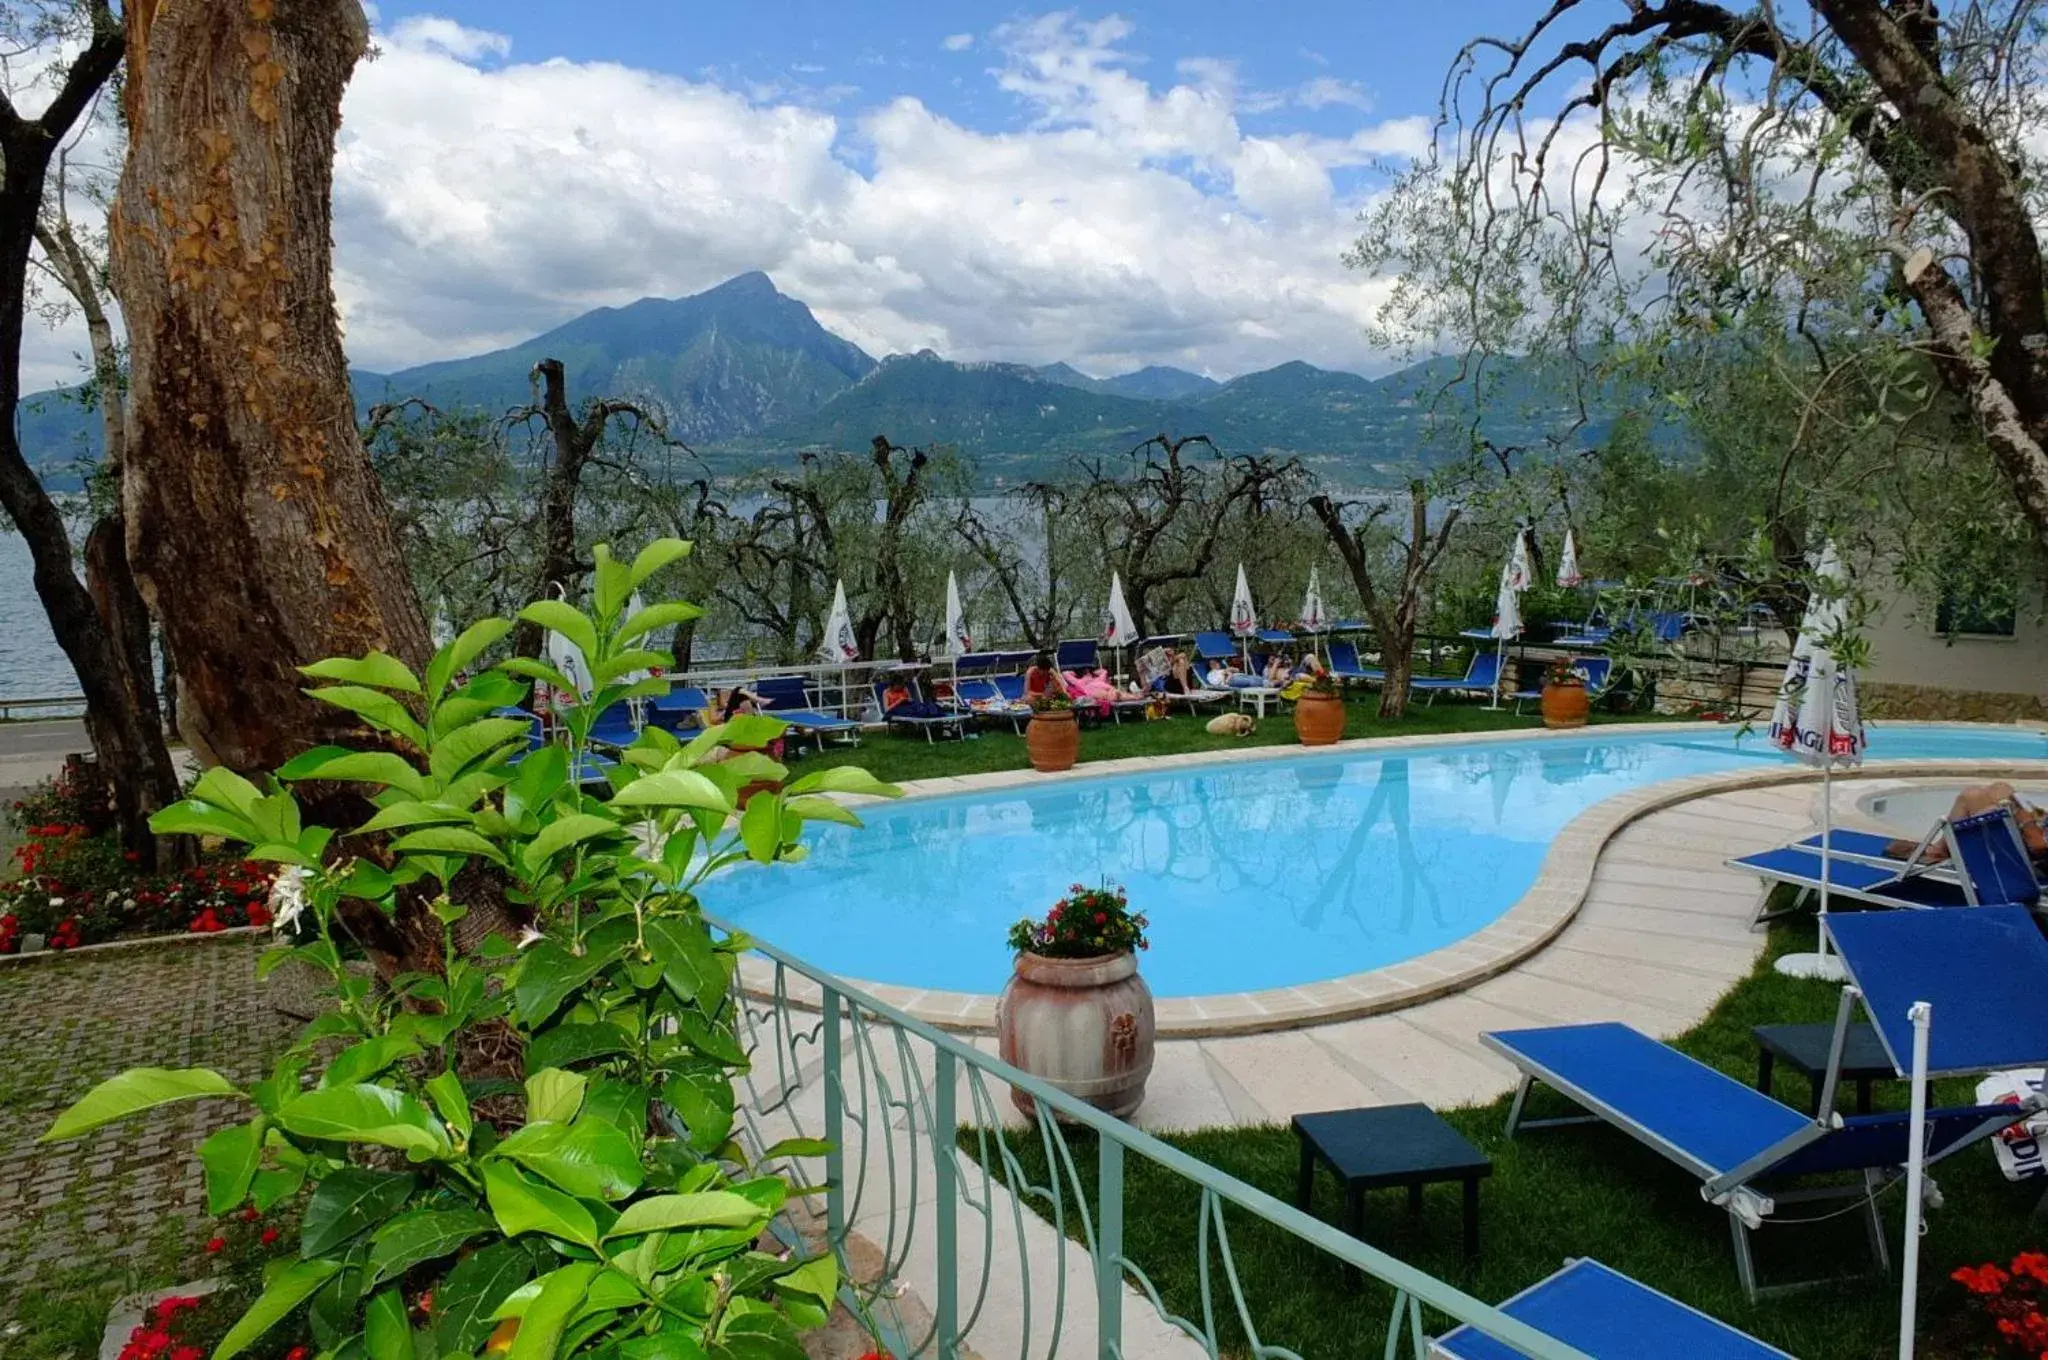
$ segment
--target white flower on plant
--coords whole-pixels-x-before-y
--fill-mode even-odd
[[[268,904],[272,914],[274,931],[281,933],[290,930],[307,907],[305,888],[306,870],[297,866],[288,866],[279,872],[272,883],[268,895]]]
[[[57,896],[52,896],[49,900],[49,906],[55,908],[64,906],[64,898]]]
[[[516,948],[523,950],[545,939],[545,934],[530,925],[523,927],[516,941]]]

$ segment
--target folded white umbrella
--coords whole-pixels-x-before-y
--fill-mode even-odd
[[[1525,577],[1527,569],[1526,553],[1518,536],[1516,553],[1503,568],[1496,601],[1496,615],[1489,633],[1497,640],[1497,662],[1490,706],[1498,709],[1502,675],[1505,663],[1504,650],[1506,641],[1520,636],[1524,628],[1519,609],[1519,588],[1515,584],[1515,556],[1521,557]]]
[[[1231,608],[1230,625],[1232,632],[1242,638],[1257,632],[1258,620],[1244,567],[1240,564],[1237,570],[1235,589]]]
[[[1823,774],[1819,947],[1817,952],[1782,955],[1776,965],[1779,972],[1795,976],[1842,980],[1842,965],[1829,953],[1826,920],[1830,902],[1832,806],[1832,770],[1860,765],[1867,742],[1861,721],[1853,671],[1838,662],[1827,643],[1847,620],[1846,577],[1831,541],[1825,547],[1815,571],[1821,591],[1810,603],[1776,699],[1770,730],[1772,742],[1802,762],[1819,767]]]
[[[1565,536],[1556,580],[1559,587],[1566,588],[1574,588],[1582,584],[1584,579],[1579,567],[1573,530],[1568,526]]]
[[[947,657],[957,657],[972,650],[972,643],[966,626],[956,575],[949,569],[946,587],[946,610],[944,652]]]
[[[828,662],[849,662],[858,659],[857,639],[851,621],[842,579],[835,583],[835,593],[820,642],[819,655]]]
[[[1533,582],[1529,556],[1526,530],[1517,529],[1508,566],[1511,588],[1517,592],[1528,589]]]
[[[1118,647],[1130,646],[1137,641],[1137,629],[1126,601],[1118,572],[1113,571],[1110,589],[1104,613],[1102,640],[1107,645]]]
[[[1311,633],[1319,633],[1326,627],[1328,622],[1320,584],[1319,567],[1312,564],[1298,626]]]

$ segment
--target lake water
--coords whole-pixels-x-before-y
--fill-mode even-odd
[[[45,612],[33,586],[31,555],[26,541],[9,527],[0,528],[0,700],[77,694],[80,688],[71,668],[52,635]]]

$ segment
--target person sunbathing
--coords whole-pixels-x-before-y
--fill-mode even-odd
[[[2048,859],[2048,812],[2024,803],[2009,782],[1993,781],[1960,789],[1952,804],[1946,820],[1953,821],[2006,807],[2012,812],[2030,859],[2038,866]],[[1911,860],[1917,852],[1920,863],[1940,863],[1949,857],[1949,849],[1945,838],[1937,837],[1923,846],[1921,842],[1899,839],[1889,842],[1885,848],[1888,857]]]
[[[1269,657],[1263,673],[1263,681],[1267,687],[1276,689],[1283,688],[1293,676],[1293,669],[1281,654],[1276,653]]]

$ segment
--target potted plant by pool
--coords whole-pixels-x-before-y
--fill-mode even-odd
[[[1295,700],[1293,715],[1294,726],[1301,743],[1306,746],[1332,745],[1342,738],[1346,721],[1346,710],[1337,681],[1326,672],[1318,670],[1306,680],[1305,687]]]
[[[1590,708],[1590,698],[1584,674],[1575,668],[1569,658],[1560,657],[1553,661],[1545,672],[1541,695],[1541,709],[1546,727],[1555,729],[1574,728],[1587,725]]]
[[[1033,715],[1027,725],[1026,736],[1027,751],[1032,767],[1039,772],[1059,772],[1072,768],[1077,761],[1080,741],[1078,725],[1071,698],[1063,692],[1049,689],[1031,699]]]
[[[996,1011],[1001,1059],[1114,1116],[1126,1117],[1140,1105],[1155,1056],[1155,1015],[1152,994],[1138,973],[1136,955],[1147,947],[1145,915],[1132,912],[1121,887],[1088,888],[1076,883],[1042,920],[1021,919],[1010,929],[1009,942],[1016,954],[1013,974],[999,998]],[[1013,1101],[1029,1118],[1036,1104],[1026,1092],[1012,1088]]]

